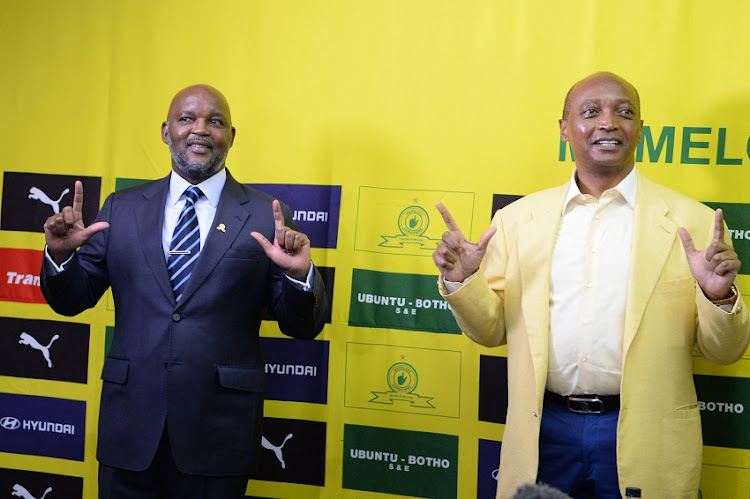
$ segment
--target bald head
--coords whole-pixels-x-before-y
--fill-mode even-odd
[[[173,98],[170,104],[167,117],[168,122],[171,115],[180,108],[184,100],[190,96],[202,96],[211,100],[215,100],[217,105],[222,111],[226,119],[229,126],[231,126],[231,115],[228,103],[224,95],[216,88],[206,84],[195,84],[180,90]]]
[[[570,111],[570,106],[571,96],[579,85],[586,83],[593,83],[597,81],[613,81],[618,83],[626,89],[633,93],[635,100],[634,104],[638,114],[640,117],[640,97],[635,87],[625,79],[614,73],[608,72],[597,72],[575,83],[569,90],[565,98],[562,119],[567,119]]]

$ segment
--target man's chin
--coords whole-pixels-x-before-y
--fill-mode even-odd
[[[211,177],[222,169],[222,165],[210,165],[190,163],[187,164],[180,164],[176,165],[178,170],[185,177],[195,180],[205,180]]]

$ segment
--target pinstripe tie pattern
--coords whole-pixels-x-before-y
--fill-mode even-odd
[[[187,282],[190,277],[200,252],[200,235],[197,215],[195,209],[195,203],[203,194],[199,187],[191,186],[184,191],[186,202],[180,214],[171,240],[168,261],[168,269],[172,286],[176,300],[179,302]]]

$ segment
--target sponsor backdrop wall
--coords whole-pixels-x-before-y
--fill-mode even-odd
[[[434,203],[443,200],[467,235],[476,240],[488,225],[493,210],[524,194],[569,180],[573,165],[569,151],[560,144],[557,123],[568,86],[595,70],[613,70],[633,82],[640,91],[646,127],[637,166],[647,176],[723,210],[744,264],[741,284],[750,291],[750,30],[750,4],[744,1],[599,2],[371,0],[269,1],[29,1],[4,4],[0,18],[0,82],[2,193],[0,229],[0,496],[96,497],[96,430],[101,367],[115,327],[110,293],[94,308],[73,318],[57,316],[45,305],[38,288],[44,219],[71,200],[75,178],[85,183],[85,219],[90,222],[107,193],[169,173],[169,154],[158,133],[172,95],[190,83],[205,82],[222,89],[231,104],[237,136],[227,164],[239,181],[257,185],[288,203],[313,243],[313,256],[333,297],[330,321],[314,343],[286,340],[272,321],[261,328],[267,356],[267,404],[262,467],[246,491],[251,497],[492,497],[507,408],[505,350],[480,348],[462,336],[436,289],[431,253],[444,228]],[[719,368],[696,357],[693,367],[704,425],[703,497],[748,498],[750,492],[750,355],[732,366]]]

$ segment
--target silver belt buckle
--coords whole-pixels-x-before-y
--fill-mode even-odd
[[[571,412],[583,414],[601,414],[605,412],[604,404],[602,400],[597,397],[579,397],[571,396],[567,398],[567,407]],[[571,402],[580,404],[580,408],[575,408],[571,406]]]

